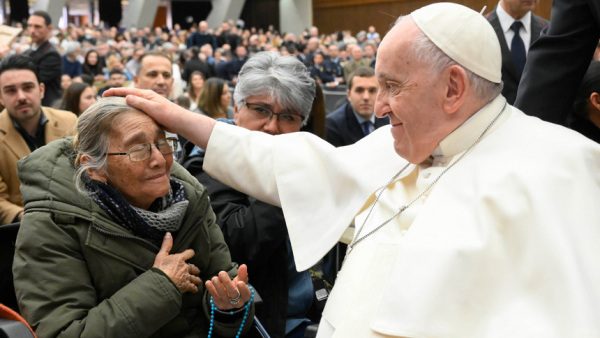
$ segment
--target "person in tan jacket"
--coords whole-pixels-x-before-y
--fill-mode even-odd
[[[17,174],[17,162],[35,150],[54,140],[73,134],[73,128],[77,120],[76,115],[70,112],[42,107],[41,102],[44,95],[44,84],[39,81],[39,73],[36,65],[30,57],[21,55],[15,55],[3,59],[0,65],[0,103],[6,107],[0,114],[0,169],[0,225],[8,224],[20,221],[23,214],[23,206],[21,198],[20,183]]]

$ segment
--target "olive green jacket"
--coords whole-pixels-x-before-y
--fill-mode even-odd
[[[53,337],[207,337],[210,314],[208,310],[208,293],[203,285],[198,286],[200,292],[182,294],[167,275],[152,267],[159,248],[147,241],[134,236],[116,223],[90,198],[82,195],[75,189],[74,178],[72,139],[66,138],[51,143],[21,160],[17,165],[25,210],[17,240],[13,269],[16,293],[21,312],[40,338]],[[174,236],[174,244],[170,254],[179,253],[191,247],[196,255],[188,261],[199,267],[203,282],[225,269],[232,278],[237,274],[237,266],[232,262],[208,199],[206,190],[186,171],[174,163],[171,172],[173,178],[183,182],[190,203],[180,229]],[[224,317],[222,322],[216,321],[213,336],[235,336],[242,319],[238,316]],[[247,320],[244,331],[250,327],[251,320]],[[253,306],[248,318],[253,318]]]

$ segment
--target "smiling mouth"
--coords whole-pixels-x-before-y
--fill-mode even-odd
[[[147,178],[147,180],[153,180],[161,178],[165,176],[166,176],[166,172],[164,173],[160,173],[162,174],[155,175],[151,177]]]

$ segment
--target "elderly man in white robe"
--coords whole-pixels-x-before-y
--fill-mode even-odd
[[[128,103],[146,112],[173,132],[180,133],[207,151],[204,169],[225,184],[283,208],[298,269],[308,269],[334,245],[352,222],[356,230],[344,264],[326,306],[317,337],[600,337],[600,147],[577,133],[523,114],[501,96],[501,51],[494,30],[480,14],[458,4],[440,3],[424,7],[399,20],[382,41],[377,57],[376,72],[380,87],[375,110],[378,117],[390,116],[391,126],[379,129],[353,146],[336,148],[311,135],[302,133],[274,136],[244,130],[183,111],[152,93],[114,88],[111,95],[128,95]]]

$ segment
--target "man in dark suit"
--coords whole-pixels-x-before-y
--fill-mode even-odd
[[[235,85],[237,82],[237,77],[239,72],[248,59],[246,47],[242,45],[238,45],[235,52],[236,54],[228,63],[228,79],[226,80],[232,81]]]
[[[344,105],[326,117],[326,127],[327,129],[326,138],[328,142],[337,147],[351,145],[380,127],[389,124],[389,118],[387,117],[381,119],[374,116],[374,109],[378,88],[377,80],[373,69],[369,67],[363,67],[358,69],[348,76],[348,86],[347,95],[349,102]]]
[[[518,93],[515,106],[526,113],[550,122],[565,125],[567,117],[572,110],[575,95],[584,75],[588,68],[600,36],[600,2],[592,0],[554,0],[552,4],[552,20],[544,34],[531,48]]]
[[[201,21],[199,24],[199,30],[190,36],[192,40],[192,45],[200,47],[204,46],[206,44],[210,44],[213,49],[217,49],[217,43],[216,39],[213,35],[208,32],[208,25],[206,21]]]
[[[536,1],[531,1],[527,2],[519,0],[502,0],[496,8],[490,13],[486,17],[494,29],[498,37],[500,43],[502,55],[502,80],[504,84],[502,92],[503,95],[511,105],[515,102],[518,87],[525,64],[527,52],[529,48],[540,36],[542,29],[548,25],[548,21],[533,14],[532,11],[535,7]],[[515,34],[517,30],[519,34]]]
[[[184,81],[189,82],[189,77],[193,71],[200,71],[204,75],[205,79],[215,76],[215,72],[213,67],[204,61],[199,58],[200,52],[200,47],[195,46],[190,49],[190,57],[185,63],[183,67],[182,78]]]
[[[49,41],[50,34],[52,30],[51,19],[47,12],[40,11],[36,11],[28,18],[28,30],[33,44],[31,49],[27,50],[24,54],[32,58],[39,70],[40,81],[45,85],[45,93],[42,102],[42,106],[50,106],[53,102],[62,97],[61,79],[62,73],[62,64],[61,57],[58,51]]]

